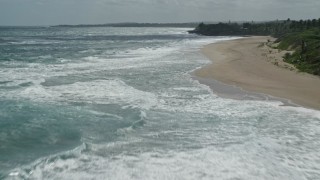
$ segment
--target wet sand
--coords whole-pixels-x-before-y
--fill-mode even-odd
[[[239,87],[246,91],[253,92],[255,99],[261,99],[257,93],[267,94],[278,98],[291,100],[294,103],[305,107],[320,110],[320,77],[308,74],[299,72],[290,65],[282,61],[282,57],[284,53],[266,46],[268,40],[273,41],[273,37],[259,36],[249,37],[240,39],[215,43],[206,46],[201,50],[213,63],[195,71],[194,74],[200,82],[208,85],[215,91],[220,91],[212,87],[212,82],[216,81],[216,80],[226,84]],[[225,88],[223,89],[220,94],[224,94]],[[244,96],[248,96],[246,92]],[[241,90],[237,90],[239,93]]]

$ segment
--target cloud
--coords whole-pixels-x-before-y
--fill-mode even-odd
[[[179,22],[202,21],[248,20],[261,20],[284,19],[288,18],[295,19],[320,18],[320,1],[318,0],[231,0],[0,0],[0,23],[4,25],[7,24],[27,25],[48,24],[70,24],[93,23],[124,22],[132,21],[139,22]]]

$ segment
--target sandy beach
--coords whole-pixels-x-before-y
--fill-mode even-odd
[[[320,110],[320,78],[309,74],[298,72],[293,66],[282,61],[282,57],[284,53],[266,46],[268,40],[273,41],[273,37],[259,36],[249,37],[240,39],[220,42],[208,45],[201,50],[213,63],[200,69],[195,72],[195,75],[204,79],[214,79],[230,85],[234,85],[251,92],[262,93],[290,100],[294,103],[305,107]]]

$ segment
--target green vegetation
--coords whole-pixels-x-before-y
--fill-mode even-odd
[[[287,53],[283,59],[287,62],[293,64],[301,71],[310,73],[316,75],[320,75],[320,17],[319,19],[307,20],[293,21],[289,19],[287,20],[266,22],[254,23],[255,22],[247,23],[229,23],[207,24],[201,23],[192,31],[189,32],[203,35],[214,36],[224,36],[233,35],[237,36],[252,35],[269,35],[277,38],[276,43],[280,43],[277,48],[281,50],[286,50],[293,51],[293,53]]]
[[[289,63],[294,64],[299,70],[313,74],[320,75],[320,28],[312,28],[314,29],[305,30],[301,32],[291,33],[277,39],[277,41],[280,42],[278,48],[282,50],[289,50],[294,51],[292,54],[288,53],[285,55],[284,60]]]

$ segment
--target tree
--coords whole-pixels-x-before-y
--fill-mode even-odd
[[[317,20],[316,19],[312,19],[312,23],[311,21],[312,27],[316,27],[317,25]]]
[[[307,29],[311,28],[312,24],[311,20],[308,19],[306,22],[306,25]]]
[[[302,21],[301,19],[298,23],[298,26],[300,30],[302,30],[304,25],[303,19]]]
[[[205,25],[202,21],[196,28],[196,30],[200,30],[204,28],[205,26]]]

